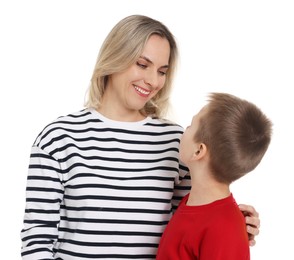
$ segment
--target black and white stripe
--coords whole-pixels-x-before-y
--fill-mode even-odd
[[[27,194],[24,227],[22,231],[22,259],[61,259],[65,260],[88,259],[155,259],[158,244],[162,233],[171,216],[172,208],[176,208],[179,201],[189,190],[189,178],[186,167],[180,165],[178,159],[178,146],[183,129],[179,126],[163,120],[148,118],[140,122],[117,122],[105,118],[94,110],[87,109],[77,113],[61,117],[46,127],[37,138],[32,148],[27,185]]]

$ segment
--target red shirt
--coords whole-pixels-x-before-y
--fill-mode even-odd
[[[239,209],[232,195],[224,199],[218,200],[210,204],[199,206],[186,206],[189,194],[183,198],[177,210],[167,226],[162,236],[157,255],[157,260],[176,260],[174,259],[183,260],[190,259],[205,260],[250,260],[250,255],[249,244],[245,221],[243,214]]]

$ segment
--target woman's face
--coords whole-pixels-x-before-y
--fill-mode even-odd
[[[116,73],[110,76],[109,79],[104,97],[108,104],[111,103],[116,110],[122,113],[136,113],[144,107],[146,103],[162,89],[165,83],[167,70],[168,70],[170,53],[170,46],[168,40],[157,35],[152,35],[147,42],[138,60],[126,70],[122,72]]]

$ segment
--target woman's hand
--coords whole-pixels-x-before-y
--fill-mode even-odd
[[[250,246],[254,246],[256,244],[255,237],[256,236],[259,234],[260,222],[259,215],[258,213],[253,206],[242,204],[240,204],[239,207],[245,217],[246,226],[249,238],[249,244]]]

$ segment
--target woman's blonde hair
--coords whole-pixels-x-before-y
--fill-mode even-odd
[[[141,114],[159,117],[163,117],[167,112],[169,105],[169,98],[171,93],[172,85],[176,67],[178,52],[177,45],[174,37],[167,27],[160,22],[151,18],[141,15],[132,15],[123,19],[115,25],[106,38],[100,50],[92,76],[87,99],[85,105],[87,107],[97,108],[100,106],[102,97],[103,97],[109,76],[115,73],[123,71],[136,62],[142,53],[147,42],[151,35],[158,35],[168,40],[170,47],[169,69],[166,76],[166,81],[164,86],[145,106],[141,112]]]

